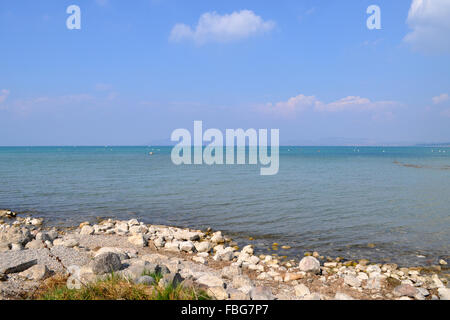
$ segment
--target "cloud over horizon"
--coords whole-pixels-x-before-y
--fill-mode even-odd
[[[412,31],[405,36],[404,41],[410,44],[414,50],[426,53],[450,53],[450,1],[446,0],[413,0],[407,18],[407,23],[412,30]]]
[[[214,11],[205,13],[200,16],[197,26],[194,28],[188,25],[181,23],[176,24],[172,29],[169,40],[173,42],[180,42],[184,40],[192,41],[199,45],[209,42],[229,42],[243,39],[268,32],[275,27],[275,22],[269,20],[265,21],[251,10],[240,10],[242,11],[221,15]]]
[[[439,104],[448,100],[449,99],[449,95],[445,93],[442,94],[438,96],[433,97],[432,100],[434,104]]]
[[[0,89],[0,104],[4,102],[6,100],[10,93],[10,91],[6,89],[2,89],[1,91]]]
[[[393,114],[387,109],[400,105],[400,103],[393,101],[371,101],[370,99],[357,96],[348,96],[332,102],[326,103],[313,96],[308,96],[300,94],[287,100],[275,103],[268,103],[258,109],[264,113],[277,114],[284,116],[288,116],[295,115],[304,111],[309,110],[317,112],[325,112],[332,113],[348,111],[355,112],[373,111],[380,112],[389,113],[391,119]],[[376,118],[381,118],[378,114]]]

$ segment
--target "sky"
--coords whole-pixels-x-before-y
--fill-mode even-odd
[[[172,132],[179,128],[193,129],[193,120],[202,120],[204,128],[280,129],[280,144],[289,145],[405,144],[450,142],[450,1],[446,0],[286,0],[274,1],[242,0],[137,0],[133,1],[113,0],[42,0],[38,1],[2,0],[0,4],[0,146],[89,145],[141,145],[168,144]],[[65,10],[73,4],[81,8],[80,29],[69,29],[66,24],[72,13]],[[380,8],[380,29],[369,29],[366,22],[372,14],[366,11],[372,4]]]

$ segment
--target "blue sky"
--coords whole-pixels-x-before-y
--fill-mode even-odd
[[[134,145],[162,143],[168,141],[173,130],[179,128],[192,129],[194,120],[202,120],[206,128],[279,128],[281,144],[388,144],[450,141],[450,0],[352,0],[232,1],[118,0],[24,1],[2,0],[0,4],[0,118],[2,125],[0,145]],[[377,4],[381,10],[381,30],[369,30],[366,25],[368,5]],[[68,30],[66,7],[74,4],[81,8],[81,30]]]

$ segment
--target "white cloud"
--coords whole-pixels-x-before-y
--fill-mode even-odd
[[[271,21],[264,21],[261,17],[256,15],[253,11],[247,10],[244,10],[230,14],[219,15],[215,12],[210,12],[202,14],[195,29],[185,24],[176,24],[171,31],[170,41],[178,42],[184,40],[191,40],[198,44],[202,44],[208,42],[228,42],[247,38],[258,34],[262,34],[272,30],[275,26],[275,22]]]
[[[438,96],[432,98],[432,100],[434,104],[438,104],[446,101],[449,99],[449,95],[445,93],[446,94],[442,94]]]
[[[407,22],[412,30],[410,33],[405,36],[404,41],[412,45],[412,47],[416,50],[427,53],[450,53],[450,0],[413,0],[408,15]]]
[[[259,109],[263,112],[283,115],[283,116],[296,114],[308,110],[312,110],[318,112],[331,112],[331,113],[348,111],[355,112],[371,111],[380,112],[387,114],[389,113],[392,118],[393,114],[388,111],[391,107],[399,106],[399,103],[392,101],[371,101],[370,99],[357,96],[350,96],[328,103],[323,102],[314,96],[306,96],[301,94],[284,101],[278,102],[274,104],[273,103],[269,103]]]
[[[1,91],[0,89],[0,103],[2,103],[6,100],[10,93],[10,91],[6,89],[2,89]]]
[[[100,6],[106,6],[108,4],[108,0],[96,0],[95,2]]]

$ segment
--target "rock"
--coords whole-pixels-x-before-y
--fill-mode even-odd
[[[303,300],[321,300],[322,298],[320,294],[316,293],[311,293],[313,294],[308,295],[303,298]]]
[[[38,264],[37,264],[24,271],[19,274],[19,276],[29,280],[33,280],[38,281],[43,280],[50,276],[50,271],[47,267],[46,265]]]
[[[124,234],[128,233],[129,227],[128,223],[124,222],[120,222],[116,224],[116,232],[120,234]]]
[[[224,242],[224,238],[221,232],[222,231],[219,231],[215,232],[211,238],[211,242],[216,243],[222,243]]]
[[[440,259],[439,262],[440,265],[447,265],[447,263],[444,259]]]
[[[9,250],[14,251],[19,251],[24,250],[24,248],[22,244],[18,243],[12,243],[11,245],[11,249]]]
[[[71,238],[63,240],[62,245],[69,248],[72,248],[79,245],[79,243],[76,239]]]
[[[234,266],[227,266],[223,268],[222,267],[221,275],[223,278],[232,280],[233,278],[242,274],[242,269],[238,267]]]
[[[192,260],[198,263],[203,264],[207,264],[207,263],[206,259],[202,257],[196,256],[197,257],[193,257]]]
[[[345,275],[344,278],[344,283],[352,287],[356,288],[361,286],[361,280],[353,276],[349,275]]]
[[[198,278],[196,282],[207,287],[224,287],[224,281],[220,278],[216,276],[208,274],[205,274]]]
[[[94,257],[96,257],[102,254],[111,252],[116,254],[119,256],[120,260],[124,260],[129,259],[129,257],[127,253],[126,253],[124,249],[113,247],[102,247],[95,253]]]
[[[315,258],[311,256],[306,256],[300,261],[299,265],[299,269],[302,271],[315,274],[319,274],[320,272],[320,262]]]
[[[94,234],[94,228],[88,225],[84,225],[86,226],[83,226],[80,232],[81,235],[90,235]]]
[[[424,296],[424,297],[429,296],[430,293],[429,292],[427,289],[420,287],[418,287],[416,288],[419,293]]]
[[[147,241],[142,234],[136,234],[129,237],[128,236],[128,241],[132,244],[139,247],[144,247],[147,245]]]
[[[239,290],[235,289],[228,289],[228,293],[230,300],[248,300],[250,299],[249,295]]]
[[[158,248],[160,248],[164,247],[164,246],[166,242],[165,243],[164,237],[159,237],[153,240],[154,245]]]
[[[179,250],[179,242],[177,241],[173,241],[171,242],[166,242],[164,248],[169,251],[176,252],[180,251]]]
[[[17,216],[18,215],[14,212],[10,210],[0,210],[0,218],[13,218]]]
[[[254,254],[254,250],[252,245],[248,245],[244,247],[241,251],[241,253],[244,253],[250,255],[250,256]]]
[[[25,247],[27,249],[41,249],[45,247],[43,242],[40,240],[33,240],[29,242],[28,242]]]
[[[381,268],[377,265],[369,265],[368,267],[367,265],[366,272],[369,274],[374,272],[379,273],[381,273]]]
[[[305,296],[310,294],[310,290],[303,284],[299,284],[294,287],[295,293],[296,296],[301,298]]]
[[[178,286],[182,283],[184,279],[182,277],[179,273],[168,273],[170,274],[165,274],[160,280],[158,284],[160,287],[164,288],[170,285],[172,285],[174,288]]]
[[[438,292],[439,294],[440,300],[450,300],[450,289],[448,288],[438,288]]]
[[[272,293],[270,289],[266,287],[255,287],[250,290],[250,296],[251,300],[274,300],[275,298]]]
[[[155,281],[153,277],[149,276],[142,276],[138,278],[135,283],[137,284],[152,285],[156,282]]]
[[[398,286],[393,290],[393,294],[397,296],[403,296],[414,297],[418,292],[416,288],[408,284],[402,284]]]
[[[201,241],[203,242],[199,242],[195,243],[195,247],[198,253],[199,252],[210,252],[212,248],[212,244],[208,241]]]
[[[353,300],[355,299],[350,296],[344,293],[337,291],[339,292],[336,292],[334,299],[337,300]]]
[[[37,264],[37,259],[33,259],[35,260],[30,260],[22,263],[16,264],[11,265],[1,270],[0,269],[0,274],[4,274],[5,275],[15,273],[19,273],[24,271],[28,269]]]
[[[381,288],[381,284],[380,277],[373,277],[369,279],[368,278],[365,288],[371,290],[380,290]]]
[[[119,255],[112,252],[107,252],[95,257],[91,265],[91,266],[93,273],[98,275],[101,274],[110,273],[116,271],[120,269],[122,264],[121,263]]]
[[[306,275],[306,273],[302,272],[298,273],[286,273],[284,279],[285,282],[299,280],[299,279],[303,279]]]
[[[224,288],[223,286],[217,286],[215,287],[210,287],[207,289],[207,293],[208,295],[216,300],[225,300],[229,298],[228,293]]]
[[[192,252],[196,249],[195,248],[192,242],[188,241],[184,241],[180,243],[179,248],[181,251],[186,252]]]
[[[234,288],[250,287],[254,285],[253,282],[248,276],[244,275],[237,275],[232,278],[232,283]]]

